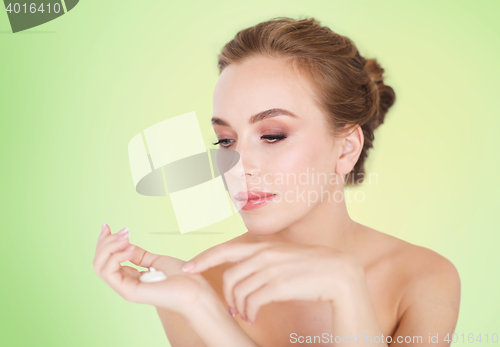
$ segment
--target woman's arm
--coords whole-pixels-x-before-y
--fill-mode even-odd
[[[207,296],[206,299],[201,300],[202,303],[198,309],[187,316],[187,321],[189,325],[200,337],[205,343],[207,347],[258,347],[240,327],[225,308],[221,301]]]
[[[342,340],[340,345],[345,346],[388,346],[387,337],[382,335],[382,330],[378,322],[370,296],[363,269],[361,265],[353,263],[350,271],[348,272],[351,276],[345,280],[338,293],[336,299],[332,301],[333,318],[335,335],[332,342],[335,342],[335,337]]]
[[[405,310],[393,343],[387,341],[387,337],[382,338],[382,331],[377,319],[370,295],[363,268],[355,256],[324,247],[272,242],[263,243],[220,245],[201,253],[183,266],[183,271],[197,273],[226,262],[240,262],[224,273],[224,282],[223,289],[226,302],[239,313],[243,320],[255,322],[261,307],[270,302],[297,300],[313,300],[330,301],[333,309],[335,336],[348,336],[341,342],[343,346],[382,346],[395,345],[415,346],[424,344],[430,346],[449,346],[442,335],[453,332],[457,319],[460,293],[460,281],[455,267],[445,258],[437,254],[422,253],[408,260],[408,265],[413,267],[409,274],[410,281],[400,306]],[[423,336],[419,341],[406,341],[396,340],[399,334],[409,336]],[[436,333],[440,335],[439,345],[429,340],[429,336]]]
[[[212,298],[208,298],[190,315],[184,316],[175,312],[161,308],[157,308],[157,311],[169,341],[172,347],[206,347],[225,346],[232,347],[236,346],[249,347],[255,347],[257,346],[244,332],[229,314],[221,302],[215,302]]]
[[[164,308],[156,307],[157,312],[167,337],[169,342],[172,347],[206,347],[206,345],[203,341],[189,325],[185,317],[181,314]]]
[[[413,341],[406,346],[434,346],[439,347],[450,346],[452,337],[455,330],[458,319],[461,294],[461,283],[457,268],[447,259],[437,254],[433,256],[432,268],[426,269],[409,284],[401,303],[401,312],[403,312],[398,328],[394,335],[393,342],[390,346],[401,346],[401,342],[406,338]]]

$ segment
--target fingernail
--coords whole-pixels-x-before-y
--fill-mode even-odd
[[[103,223],[101,229],[101,234],[103,232],[105,227],[106,227],[107,224],[105,223]]]
[[[126,251],[130,251],[134,249],[135,247],[136,246],[132,245],[128,247],[124,250]]]
[[[122,235],[129,231],[128,227],[126,227],[122,229],[116,234],[118,235]]]
[[[126,232],[118,235],[118,239],[120,240],[128,238],[130,234],[128,230]]]
[[[250,325],[254,323],[257,318],[256,316],[255,320],[251,320],[250,318],[246,317],[245,316],[245,320],[249,325],[250,323]]]
[[[229,312],[233,317],[237,314],[237,310],[236,310],[231,307],[229,307]]]
[[[194,268],[195,267],[195,263],[193,262],[189,262],[187,263],[182,267],[182,271],[185,272],[186,272]]]

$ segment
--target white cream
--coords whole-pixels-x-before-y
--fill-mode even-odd
[[[150,267],[148,272],[143,273],[140,277],[140,281],[144,283],[150,283],[162,281],[166,279],[167,279],[167,277],[164,272],[161,271],[157,271],[154,267]]]

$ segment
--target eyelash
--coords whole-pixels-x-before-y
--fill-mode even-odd
[[[286,136],[285,134],[278,134],[274,135],[265,135],[261,136],[261,139],[269,140],[273,140],[272,141],[267,143],[275,143],[283,140],[287,137]],[[226,143],[223,141],[233,141],[229,139],[221,139],[214,143],[212,144],[215,145],[221,144],[222,147],[229,147],[229,145],[224,146],[223,144]]]

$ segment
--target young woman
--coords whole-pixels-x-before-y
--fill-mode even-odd
[[[243,235],[204,251],[189,262],[150,253],[139,247],[129,245],[127,228],[113,235],[105,223],[98,240],[94,261],[95,272],[126,300],[156,307],[171,345],[175,347],[190,346],[203,347],[319,345],[366,346],[372,345],[449,346],[445,336],[454,332],[458,317],[460,298],[460,280],[456,269],[450,261],[431,250],[411,244],[353,221],[348,214],[343,194],[345,185],[361,183],[365,173],[363,165],[374,140],[374,130],[380,125],[395,99],[394,90],[383,83],[383,70],[375,60],[362,58],[352,41],[322,26],[314,18],[299,20],[280,17],[241,31],[223,49],[219,57],[220,77],[214,91],[214,115],[212,122],[219,146],[239,152],[244,169],[240,178],[246,182],[248,192],[229,191],[248,229]],[[142,283],[137,279],[142,273],[119,263],[127,260],[142,267],[153,267],[166,273],[169,279],[156,283]]]

